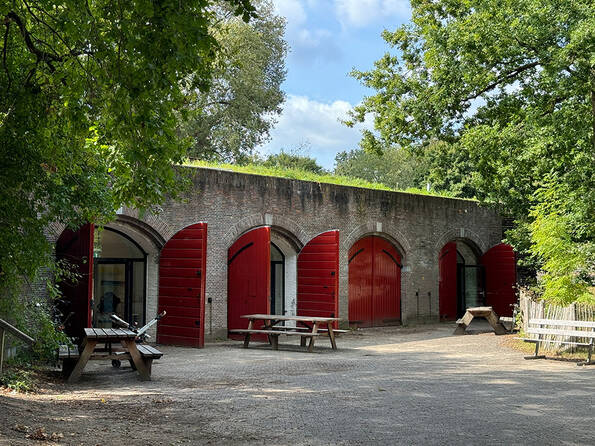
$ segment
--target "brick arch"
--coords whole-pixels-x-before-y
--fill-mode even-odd
[[[250,215],[243,218],[233,225],[232,225],[223,238],[225,246],[230,246],[239,236],[249,230],[259,226],[268,226],[290,239],[295,239],[295,243],[298,247],[302,247],[309,241],[309,237],[299,224],[288,218],[277,214],[259,214]]]
[[[344,252],[348,252],[353,244],[364,236],[373,235],[383,238],[391,242],[398,250],[402,256],[404,261],[407,255],[411,253],[411,244],[404,234],[392,226],[382,222],[382,230],[377,232],[377,222],[368,222],[357,227],[346,236],[342,243]]]
[[[451,241],[456,240],[467,242],[471,242],[470,246],[478,251],[477,253],[478,257],[487,250],[487,244],[477,233],[467,228],[462,227],[451,229],[441,234],[434,246],[434,250],[438,252],[443,248],[445,244]]]
[[[142,234],[149,239],[160,249],[177,231],[167,222],[155,214],[147,214],[140,218],[139,211],[128,208],[123,208],[114,221],[107,223],[108,227],[112,223],[118,225],[123,225],[128,226]],[[47,226],[44,232],[47,239],[50,243],[55,244],[62,233],[66,228],[65,224],[58,222],[53,222]]]
[[[156,244],[161,248],[165,243],[168,240],[176,234],[180,228],[175,227],[155,213],[150,213],[148,212],[143,215],[136,209],[125,207],[122,208],[117,217],[117,221],[124,222],[136,227],[147,234],[150,238],[155,240]]]

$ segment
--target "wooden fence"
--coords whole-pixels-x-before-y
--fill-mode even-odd
[[[522,318],[521,326],[523,331],[527,331],[527,324],[529,319],[552,319],[563,320],[586,321],[595,321],[595,305],[582,304],[576,303],[566,306],[559,306],[550,304],[537,300],[532,296],[527,293],[521,292],[519,301]],[[559,344],[560,341],[567,340],[564,336],[543,335],[541,336],[549,341],[543,345],[545,349],[553,349],[557,350],[562,349],[574,351],[575,346],[566,346]],[[585,337],[584,342],[590,342]]]

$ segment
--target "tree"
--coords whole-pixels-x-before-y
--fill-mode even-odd
[[[322,166],[318,165],[317,161],[309,156],[303,148],[297,148],[297,149],[286,151],[282,149],[280,153],[276,154],[270,154],[262,160],[255,160],[255,164],[259,164],[266,167],[286,169],[292,169],[301,170],[318,174],[326,174],[327,172]]]
[[[340,152],[336,155],[334,173],[338,175],[359,178],[372,182],[381,183],[396,189],[419,188],[425,188],[428,173],[425,161],[418,156],[401,148],[392,146],[386,148],[382,153],[368,152],[360,149]]]
[[[123,205],[146,208],[161,201],[166,194],[175,194],[179,184],[174,164],[183,161],[188,143],[176,136],[177,112],[184,104],[188,89],[206,90],[218,48],[217,40],[210,30],[215,0],[183,1],[172,0],[125,2],[111,0],[55,1],[11,0],[0,4],[0,293],[6,299],[10,290],[19,289],[20,279],[35,275],[40,267],[52,264],[52,249],[42,233],[50,222],[61,222],[74,229],[84,222],[104,223],[114,216],[114,210]],[[248,20],[255,14],[248,0],[226,0],[234,13]]]
[[[366,133],[361,143],[370,150],[398,144],[422,152],[433,144],[449,156],[460,154],[467,164],[468,177],[479,198],[494,203],[516,218],[517,230],[509,235],[518,249],[538,259],[558,285],[556,294],[567,300],[592,296],[587,290],[594,278],[595,200],[595,18],[595,4],[589,0],[498,0],[457,2],[417,0],[412,2],[413,11],[412,22],[392,32],[385,31],[383,37],[397,51],[380,58],[371,71],[356,71],[352,74],[377,92],[352,111],[353,124],[372,112],[378,134]],[[550,268],[556,251],[543,245],[573,246],[576,251],[574,266],[562,270]],[[552,225],[559,229],[559,239],[546,242],[540,234],[551,233]],[[553,282],[544,281],[546,297]]]
[[[247,23],[230,14],[229,7],[218,10],[219,21],[210,28],[222,46],[214,67],[212,85],[208,92],[193,92],[189,106],[191,117],[181,128],[182,135],[191,137],[192,143],[189,156],[200,159],[234,162],[242,161],[246,155],[251,155],[255,147],[268,140],[270,131],[285,99],[280,87],[286,76],[285,61],[287,46],[284,40],[285,20],[275,15],[270,1],[263,0],[256,3],[257,17]]]

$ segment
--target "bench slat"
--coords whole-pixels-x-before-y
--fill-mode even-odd
[[[581,321],[565,320],[543,319],[530,319],[528,323],[530,325],[540,325],[565,326],[587,328],[595,328],[595,322],[591,321]]]
[[[565,336],[585,338],[595,339],[595,331],[590,331],[568,330],[557,329],[543,328],[536,328],[530,327],[526,330],[528,334],[554,335],[561,336]]]
[[[592,344],[588,343],[584,343],[565,341],[556,341],[554,340],[550,341],[541,339],[523,338],[517,337],[519,338],[514,338],[517,339],[522,340],[526,342],[537,343],[547,343],[547,342],[559,344],[573,345],[580,346],[589,346]]]
[[[305,337],[318,336],[321,334],[319,333],[300,332],[294,331],[270,330],[246,329],[233,329],[228,331],[231,333],[257,334],[278,335],[282,334],[287,335],[297,335]]]

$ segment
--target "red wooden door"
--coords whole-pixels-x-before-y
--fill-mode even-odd
[[[297,265],[298,276],[297,297],[297,315],[304,316],[338,317],[338,282],[339,260],[339,231],[333,230],[321,234],[312,239],[303,247],[298,256]]]
[[[516,294],[516,257],[512,247],[507,244],[498,244],[490,249],[481,257],[480,262],[485,267],[485,279],[486,305],[492,306],[495,312],[500,316],[512,316],[512,309],[510,305],[516,303],[517,299]]]
[[[455,242],[448,242],[439,253],[439,304],[440,318],[444,320],[457,320],[457,254]]]
[[[246,314],[270,314],[270,227],[260,227],[252,230],[242,235],[228,250],[228,329],[243,329],[247,327],[248,321],[239,317]],[[231,338],[239,339],[244,336],[231,335]]]
[[[372,319],[374,326],[389,325],[401,322],[400,300],[401,278],[401,270],[402,266],[400,256],[395,247],[387,241],[379,237],[372,237],[374,258],[373,265],[373,278]]]
[[[401,319],[400,308],[401,272],[402,267],[400,255],[394,246],[389,242],[379,237],[369,236],[361,239],[353,245],[349,252],[349,319],[351,324],[363,327],[386,325],[399,323]]]
[[[60,310],[66,318],[71,312],[75,313],[68,319],[64,330],[68,336],[79,337],[83,336],[83,329],[91,326],[92,319],[91,306],[93,279],[93,254],[94,224],[85,224],[76,231],[65,229],[59,238],[56,245],[56,259],[65,260],[69,262],[80,276],[76,281],[65,279],[59,284],[63,297],[63,303],[59,305]]]
[[[157,343],[199,347],[204,347],[204,302],[206,271],[207,223],[197,223],[183,229],[174,235],[165,245],[161,251],[159,269],[159,312],[166,311],[168,315],[158,323],[157,332]]]
[[[351,248],[348,254],[349,269],[348,270],[348,297],[349,303],[348,307],[350,324],[362,327],[367,327],[372,325],[373,315],[372,305],[373,287],[373,267],[374,261],[372,237],[365,237],[356,242]]]

